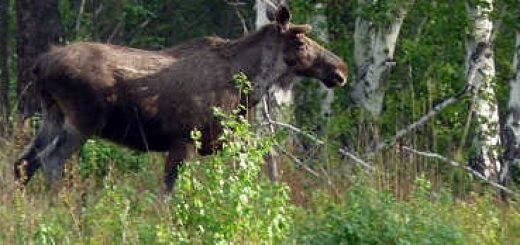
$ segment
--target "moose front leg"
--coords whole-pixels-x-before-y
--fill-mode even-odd
[[[184,142],[176,142],[171,145],[165,165],[164,186],[166,193],[171,193],[176,180],[178,175],[178,171],[183,162],[191,160],[194,156],[195,152],[195,146],[193,142]]]
[[[29,146],[14,164],[14,173],[16,182],[24,185],[29,181],[36,171],[41,165],[40,159],[37,157],[39,153],[48,147],[59,134],[61,130],[63,122],[63,116],[56,106],[44,104],[42,107],[43,111],[43,123]]]

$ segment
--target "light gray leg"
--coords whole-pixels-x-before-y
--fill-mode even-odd
[[[72,155],[74,151],[81,147],[85,141],[85,137],[77,130],[69,124],[65,123],[61,131],[44,150],[39,153],[37,157],[41,163],[43,169],[47,184],[51,184],[58,180],[60,180],[62,176],[63,166],[64,161]]]

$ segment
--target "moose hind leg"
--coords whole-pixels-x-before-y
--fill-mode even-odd
[[[36,171],[41,165],[40,161],[37,158],[38,154],[46,148],[59,134],[61,130],[63,122],[63,117],[60,111],[55,107],[44,107],[43,123],[30,144],[15,163],[14,166],[14,172],[16,181],[24,185],[29,181]]]
[[[178,174],[179,167],[183,164],[184,161],[187,161],[192,159],[195,153],[195,146],[193,142],[175,142],[171,147],[167,159],[165,163],[164,188],[166,193],[171,193],[175,184]]]
[[[86,138],[77,130],[72,126],[68,124],[64,124],[64,125],[58,136],[54,138],[50,145],[47,146],[43,151],[39,153],[37,158],[41,162],[44,174],[47,184],[51,185],[53,183],[61,179],[62,175],[64,161],[72,155],[74,151],[81,147],[85,141]]]

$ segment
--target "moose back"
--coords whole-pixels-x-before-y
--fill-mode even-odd
[[[234,74],[244,72],[252,81],[253,91],[248,95],[249,107],[253,106],[272,85],[289,81],[297,75],[319,79],[328,87],[343,85],[346,80],[346,65],[341,59],[304,35],[312,29],[307,25],[290,24],[290,14],[286,6],[271,10],[268,15],[272,22],[255,32],[236,40],[227,40],[216,37],[207,37],[190,41],[161,51],[148,51],[96,43],[80,43],[54,48],[40,57],[34,67],[35,84],[42,98],[43,122],[36,136],[15,164],[15,178],[24,185],[41,166],[47,182],[51,183],[61,178],[63,162],[90,137],[97,136],[140,151],[169,151],[164,177],[166,190],[172,190],[179,164],[195,155],[195,146],[190,137],[190,131],[196,128],[202,131],[202,147],[198,154],[207,155],[218,146],[217,139],[221,132],[218,120],[212,114],[211,109],[216,106],[228,113],[242,103],[241,94],[234,83],[230,82]]]

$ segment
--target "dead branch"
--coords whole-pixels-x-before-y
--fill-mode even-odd
[[[326,143],[315,136],[306,132],[305,132],[301,129],[290,124],[274,121],[270,119],[270,115],[265,117],[267,121],[261,125],[266,125],[271,127],[273,125],[288,129],[296,133],[304,136],[312,141],[318,145],[323,145]],[[354,160],[354,162],[362,166],[368,170],[371,171],[375,170],[375,168],[365,161],[355,155],[355,154],[351,153],[344,149],[340,148],[339,151],[340,154]],[[265,110],[264,113],[266,113]]]
[[[411,153],[425,157],[434,158],[447,163],[455,167],[460,168],[471,173],[474,176],[495,188],[513,196],[520,197],[520,193],[513,191],[502,185],[488,179],[477,171],[471,168],[464,164],[459,163],[436,153],[419,151],[410,147],[404,146],[403,145],[402,149]]]
[[[283,148],[278,145],[275,145],[278,151],[279,151],[283,154],[292,159],[296,165],[300,166],[301,167],[306,171],[317,178],[321,177],[320,176],[317,172],[312,169],[300,160],[300,159],[284,150]]]
[[[364,157],[371,157],[375,155],[379,151],[389,147],[389,146],[393,145],[401,138],[415,129],[425,124],[432,118],[444,109],[450,105],[458,101],[465,95],[470,91],[471,86],[466,86],[462,91],[446,99],[440,103],[434,106],[429,112],[413,123],[398,131],[395,135],[388,139],[382,142],[379,142],[373,150],[369,152],[364,154]]]

